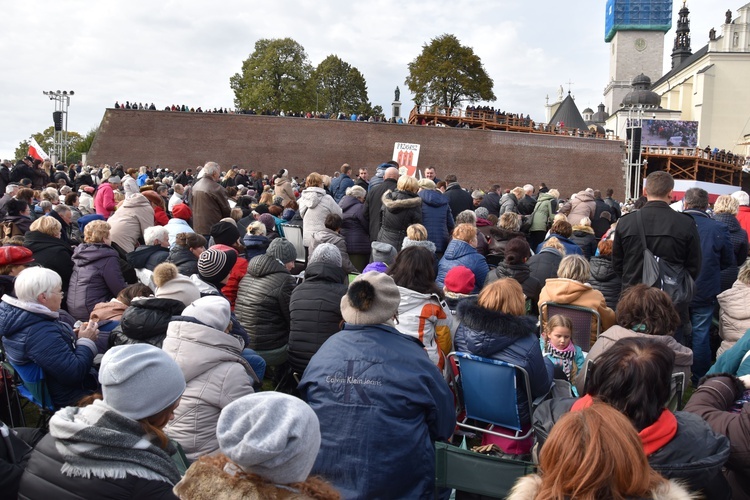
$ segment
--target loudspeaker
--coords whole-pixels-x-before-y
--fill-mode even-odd
[[[62,131],[63,129],[63,112],[61,111],[56,111],[54,112],[53,113],[53,117],[54,127],[55,131]]]

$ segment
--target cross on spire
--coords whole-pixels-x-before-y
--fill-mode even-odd
[[[572,90],[571,86],[575,83],[570,80],[567,83],[569,87],[568,89],[568,93],[570,94]]]

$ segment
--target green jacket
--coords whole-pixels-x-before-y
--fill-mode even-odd
[[[538,198],[534,213],[533,213],[530,231],[547,231],[548,229],[547,225],[548,221],[551,223],[555,215],[552,210],[552,202],[555,198],[551,195],[547,193],[541,193]]]

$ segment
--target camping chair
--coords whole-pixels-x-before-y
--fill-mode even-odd
[[[600,314],[594,309],[568,304],[561,304],[553,302],[543,302],[540,307],[540,332],[549,317],[560,314],[570,318],[573,324],[573,342],[585,352],[589,351],[591,347],[591,339],[590,339],[592,323],[595,321],[596,327],[596,338],[601,334],[602,323]]]
[[[526,439],[533,434],[533,429],[529,426],[528,430],[524,432],[517,405],[518,377],[522,378],[527,397],[529,415],[533,415],[533,409],[536,403],[532,398],[528,373],[523,368],[501,361],[460,352],[453,352],[448,355],[448,359],[454,359],[457,363],[459,373],[456,386],[459,404],[465,411],[465,417],[456,423],[460,428],[519,441]],[[467,423],[471,419],[483,423],[490,424],[488,429]],[[495,425],[510,432],[505,433],[494,430]]]
[[[18,365],[11,363],[6,364],[12,369],[18,392],[21,396],[36,406],[40,412],[40,417],[38,423],[38,428],[47,428],[49,420],[56,411],[48,390],[43,370],[37,365],[33,363],[22,365]]]
[[[306,249],[303,243],[303,235],[301,226],[288,224],[282,224],[284,234],[286,239],[290,241],[295,247],[297,256],[295,261],[304,264],[306,263]]]
[[[11,427],[24,427],[26,426],[23,410],[23,406],[18,391],[14,371],[6,359],[0,343],[0,392],[2,392],[2,402],[3,406],[0,410],[0,415],[4,421],[9,422]]]

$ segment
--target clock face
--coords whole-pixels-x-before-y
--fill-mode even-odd
[[[641,38],[637,38],[634,43],[635,49],[640,52],[644,51],[647,47],[647,43],[645,39]]]

